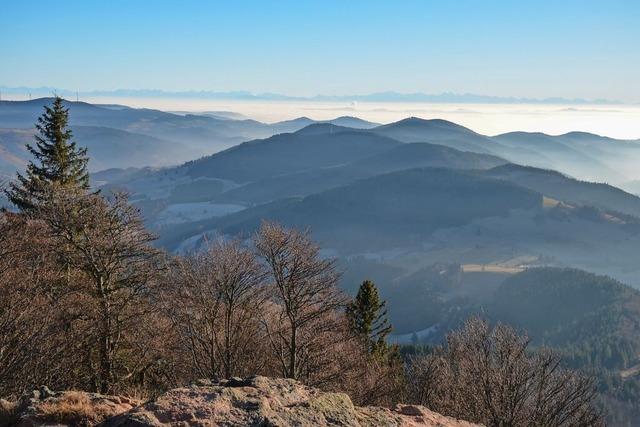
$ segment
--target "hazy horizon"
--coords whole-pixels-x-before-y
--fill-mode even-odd
[[[426,119],[445,119],[467,127],[479,133],[491,136],[514,131],[540,132],[552,135],[558,135],[574,131],[587,132],[618,139],[640,139],[640,105],[610,104],[521,104],[517,103],[501,104],[460,103],[388,102],[352,102],[251,100],[247,101],[168,97],[118,97],[100,96],[90,97],[80,96],[79,101],[101,104],[118,104],[136,108],[150,108],[173,112],[190,112],[195,113],[227,111],[240,114],[250,119],[271,123],[305,117],[315,120],[327,120],[342,116],[352,116],[382,124],[386,124],[409,117],[418,117]],[[25,95],[3,96],[3,100],[25,100]],[[71,96],[66,98],[75,101]]]
[[[411,116],[447,119],[488,135],[517,131],[542,132],[555,135],[578,130],[616,138],[640,139],[640,88],[637,71],[640,61],[635,40],[640,39],[640,6],[623,1],[509,2],[405,2],[400,6],[391,2],[293,2],[232,4],[189,0],[178,6],[162,1],[149,5],[118,1],[103,3],[70,0],[53,4],[44,1],[14,2],[3,7],[3,24],[0,28],[0,89],[3,99],[24,99],[51,94],[55,89],[68,99],[102,103],[113,103],[172,111],[232,111],[260,121],[273,122],[306,116],[319,121],[347,114],[384,124]],[[51,15],[56,17],[55,31],[49,31]]]
[[[0,426],[54,424],[64,427],[203,425],[380,425],[640,427],[640,24],[640,0],[447,1],[421,0],[138,1],[26,0],[3,2],[0,13]]]

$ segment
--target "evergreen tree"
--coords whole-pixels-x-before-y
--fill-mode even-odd
[[[34,158],[27,166],[26,175],[17,174],[17,182],[11,184],[6,194],[10,201],[22,211],[30,211],[41,202],[46,187],[52,184],[67,188],[73,187],[84,190],[89,189],[89,176],[87,170],[88,156],[85,148],[78,148],[72,140],[72,133],[68,126],[68,108],[64,107],[62,98],[56,97],[52,106],[45,106],[45,113],[37,120],[36,127],[38,133],[35,137],[36,142],[34,146],[27,144],[27,149],[33,154]]]
[[[417,346],[420,344],[419,338],[415,331],[412,335],[411,337],[411,341],[412,345]]]
[[[388,349],[386,342],[386,338],[392,330],[392,327],[388,320],[385,301],[380,300],[376,286],[372,281],[366,280],[361,284],[355,299],[348,304],[346,312],[352,329],[355,333],[363,337],[371,354],[376,355],[384,355]]]

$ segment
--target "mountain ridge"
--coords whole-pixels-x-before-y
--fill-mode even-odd
[[[116,96],[187,97],[207,99],[278,100],[306,100],[329,101],[393,101],[459,103],[486,103],[495,104],[499,103],[512,104],[629,104],[614,100],[552,97],[539,98],[496,96],[466,93],[459,93],[445,92],[438,94],[414,93],[403,93],[391,91],[384,91],[367,94],[298,96],[270,93],[254,93],[247,91],[234,91],[224,92],[196,90],[188,91],[166,91],[155,89],[125,89],[84,91],[80,92],[46,87],[33,88],[27,87],[12,87],[2,86],[0,89],[6,93],[24,95],[29,93],[38,95],[56,93],[73,98],[78,94],[85,96]]]

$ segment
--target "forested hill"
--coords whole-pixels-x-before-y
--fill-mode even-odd
[[[634,425],[640,414],[637,403],[640,398],[640,292],[612,278],[572,268],[541,267],[526,269],[518,274],[508,275],[491,292],[488,281],[468,283],[474,273],[465,273],[452,267],[434,266],[431,275],[420,274],[424,282],[416,286],[407,278],[393,284],[396,288],[390,301],[392,310],[402,310],[414,300],[422,304],[422,312],[416,307],[407,313],[432,320],[431,328],[420,339],[433,345],[441,342],[448,331],[457,327],[470,316],[478,315],[496,324],[510,325],[527,334],[535,348],[548,347],[562,355],[562,362],[565,366],[596,374],[601,405],[609,412],[609,420],[616,425]],[[485,291],[479,291],[478,287],[485,287]]]
[[[586,362],[600,362],[612,368],[622,368],[636,358],[638,354],[612,355],[607,347],[612,341],[625,342],[632,348],[640,350],[640,292],[606,276],[596,275],[575,269],[541,268],[533,268],[508,278],[497,291],[489,310],[496,319],[526,329],[537,343],[558,346],[591,348],[595,353],[584,355]]]
[[[433,231],[441,228],[462,226],[480,218],[507,216],[511,210],[517,209],[537,211],[542,210],[542,198],[540,194],[504,181],[482,178],[475,174],[440,168],[420,168],[394,172],[356,181],[351,184],[334,188],[299,199],[295,199],[284,205],[278,203],[254,208],[223,218],[216,225],[223,233],[250,233],[266,218],[301,227],[312,227],[316,235],[323,236],[332,242],[343,245],[353,242],[358,247],[382,248],[389,245],[414,243],[429,236]]]
[[[562,353],[564,365],[597,373],[602,403],[610,415],[610,421],[622,425],[640,417],[637,402],[640,397],[640,292],[608,277],[568,268],[532,268],[508,278],[496,292],[493,301],[483,309],[495,321],[509,324],[526,331],[537,346],[549,346]]]

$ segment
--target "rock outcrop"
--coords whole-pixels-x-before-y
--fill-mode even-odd
[[[382,426],[418,426],[469,427],[475,425],[437,414],[421,406],[409,405],[399,405],[392,409],[376,407],[356,407],[345,393],[324,392],[301,384],[293,380],[268,378],[258,376],[245,379],[235,378],[216,382],[200,381],[190,386],[171,390],[155,400],[136,406],[135,402],[116,397],[74,392],[53,393],[48,397],[39,396],[17,413],[18,426],[23,427],[50,425],[118,427],[211,426],[343,426],[347,427]],[[80,396],[85,405],[84,417],[77,416],[64,420],[59,411],[57,419],[51,418],[51,409],[57,403],[67,400],[64,393],[74,393],[75,399]],[[91,407],[95,408],[95,417],[88,416]]]
[[[140,404],[140,402],[124,397],[74,391],[52,392],[46,386],[22,396],[19,401],[13,404],[5,401],[3,413],[0,417],[0,426],[32,427],[47,426],[95,426],[114,416],[127,412]]]

